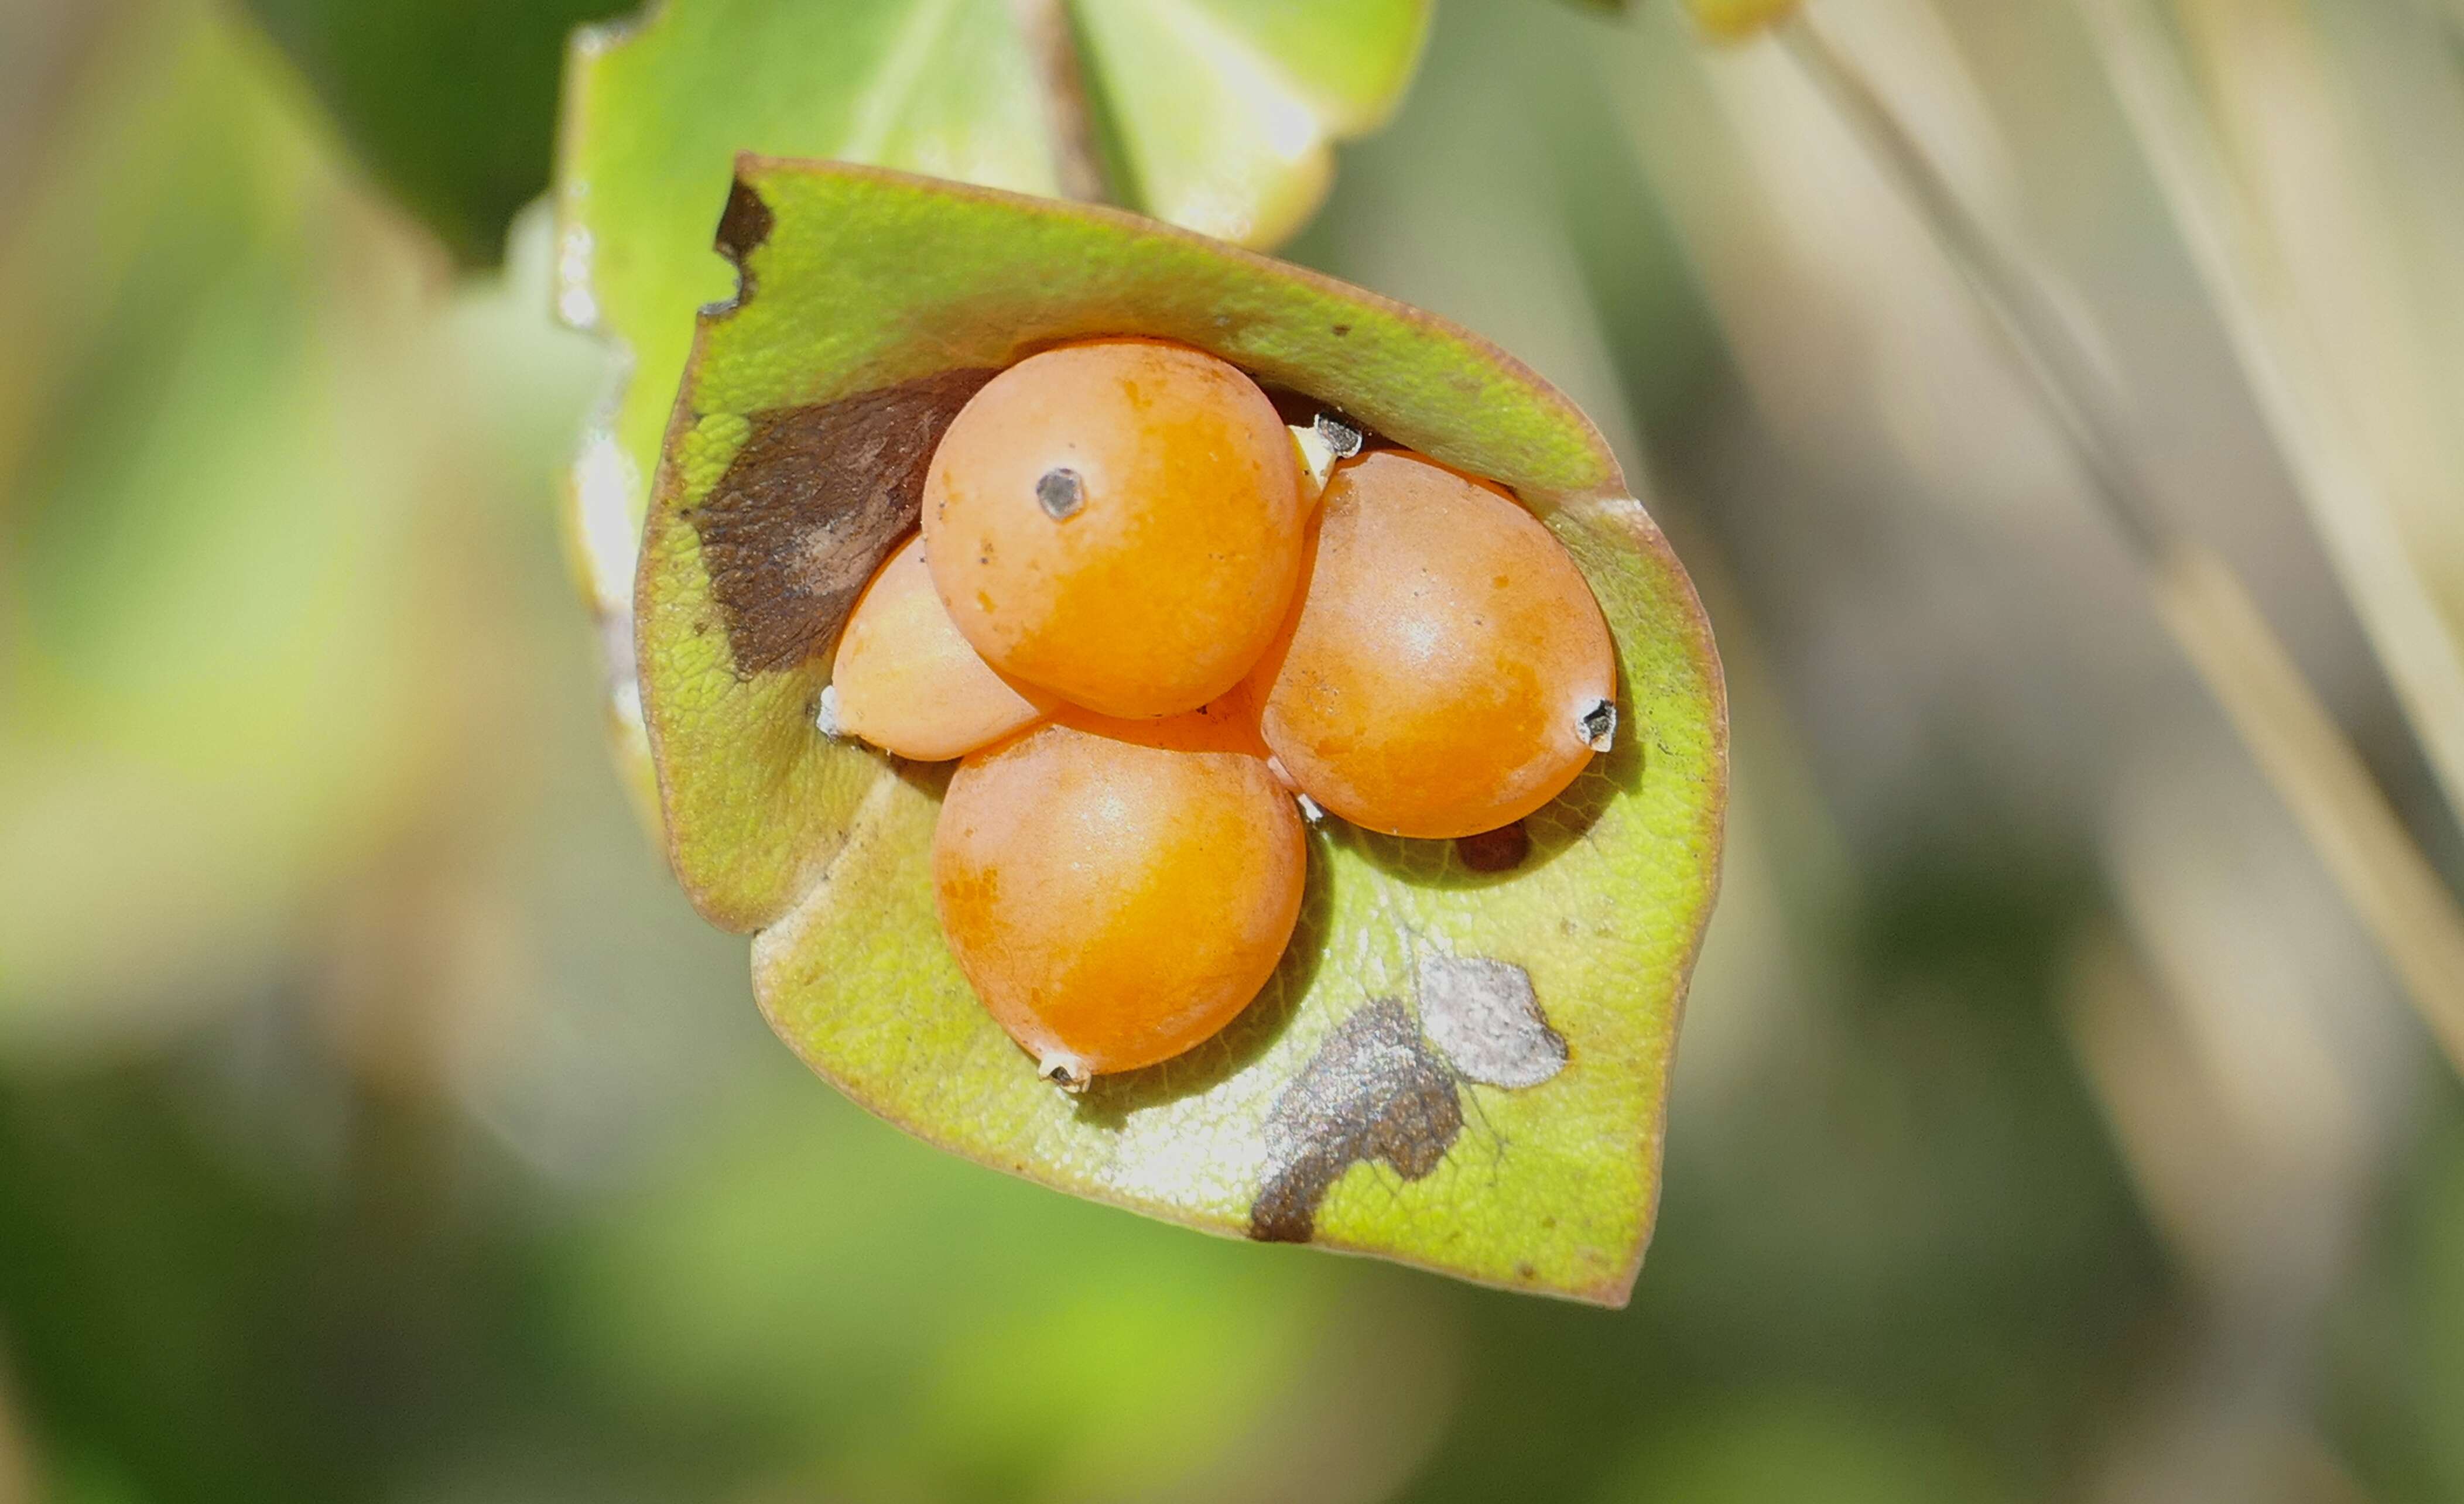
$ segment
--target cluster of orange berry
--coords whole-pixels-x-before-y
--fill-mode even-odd
[[[1373,831],[1427,839],[1478,834],[1522,818],[1566,789],[1615,728],[1613,643],[1584,578],[1547,529],[1502,489],[1397,448],[1335,455],[1324,425],[1293,430],[1246,374],[1212,355],[1166,341],[1119,338],[1071,344],[1032,356],[994,377],[957,416],[930,460],[920,531],[883,563],[855,606],[837,647],[824,727],[913,760],[960,759],[936,825],[933,870],[943,932],[975,992],[1046,1078],[1067,1086],[1171,1057],[1214,1035],[1272,975],[1298,921],[1306,869],[1303,800]]]

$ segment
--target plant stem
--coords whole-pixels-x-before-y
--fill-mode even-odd
[[[2152,578],[2158,608],[2351,903],[2376,935],[2388,961],[2459,1074],[2464,1074],[2464,924],[2452,898],[2231,569],[2212,552],[2186,547],[2161,562]]]
[[[2464,816],[2464,656],[2408,550],[2389,493],[2407,469],[2384,448],[2373,451],[2345,411],[2401,405],[2394,397],[2342,389],[2313,323],[2299,263],[2316,277],[2373,277],[2387,261],[2366,246],[2367,207],[2310,185],[2278,184],[2278,208],[2289,190],[2307,201],[2308,227],[2279,216],[2277,229],[2299,241],[2270,239],[2251,192],[2224,163],[2187,79],[2167,60],[2166,43],[2142,0],[2083,0],[2080,7],[2135,135],[2231,340],[2296,489],[2453,810]],[[2290,85],[2273,89],[2264,104],[2275,136],[2296,133],[2305,160],[2318,161],[2338,144],[2321,94]],[[2230,9],[2189,7],[2210,32],[2282,21],[2277,11],[2235,1]],[[2403,329],[2401,312],[2346,308],[2355,328]],[[2376,347],[2344,369],[2403,370],[2400,349]],[[2347,283],[2343,300],[2379,295]],[[2447,484],[2414,475],[2410,485]]]
[[[1062,0],[1009,0],[1011,11],[1033,65],[1044,97],[1060,190],[1066,197],[1085,201],[1103,201],[1107,194],[1093,115],[1072,23]]]
[[[2067,444],[2094,493],[2142,563],[2158,612],[2377,943],[2454,1069],[2464,1076],[2464,915],[2229,564],[2213,551],[2179,534],[2153,503],[2132,462],[2116,395],[2052,293],[2050,277],[1993,233],[1967,205],[1871,82],[1800,11],[1777,30],[1782,45],[1830,99],[1880,167],[1904,192],[1964,280]]]

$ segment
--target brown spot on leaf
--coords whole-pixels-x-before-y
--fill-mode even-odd
[[[1488,874],[1514,870],[1528,858],[1531,842],[1524,823],[1518,820],[1493,830],[1457,839],[1456,851],[1465,867],[1476,873]]]
[[[745,264],[751,252],[764,243],[775,226],[774,215],[757,190],[740,180],[735,181],[715,232],[715,249],[749,276]]]
[[[1316,1211],[1329,1189],[1353,1163],[1381,1161],[1409,1181],[1434,1171],[1461,1131],[1463,1120],[1452,1075],[1422,1042],[1418,1025],[1397,998],[1378,998],[1358,1010],[1339,1025],[1298,1078],[1279,1096],[1265,1125],[1269,1170],[1250,1211],[1250,1236],[1261,1241],[1306,1242],[1313,1235]]]
[[[693,517],[715,597],[726,618],[731,651],[740,678],[793,666],[829,645],[877,565],[918,521],[924,478],[933,450],[959,408],[995,374],[988,369],[950,371],[825,403],[752,414],[751,435]]]

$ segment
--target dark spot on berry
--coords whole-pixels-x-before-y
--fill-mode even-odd
[[[1612,749],[1617,723],[1617,709],[1613,702],[1606,699],[1594,700],[1579,719],[1579,728],[1586,741],[1595,751],[1605,752]]]
[[[1057,467],[1042,475],[1035,486],[1038,504],[1047,515],[1057,521],[1066,519],[1080,510],[1084,499],[1084,481],[1074,469]]]

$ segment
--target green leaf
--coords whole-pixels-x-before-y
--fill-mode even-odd
[[[437,602],[486,600],[486,525],[511,510],[496,422],[570,429],[590,375],[538,357],[540,345],[571,340],[533,315],[489,353],[486,371],[521,373],[504,394],[451,376],[473,301],[457,304],[450,336],[429,294],[433,250],[366,194],[265,50],[219,7],[144,4],[117,18],[64,101],[50,165],[0,219],[0,384],[13,405],[0,431],[0,1057],[77,1057],[149,1047],[255,995],[298,965],[304,925],[440,800],[473,698],[469,654],[503,644],[500,619]]]
[[[1323,198],[1332,172],[1328,140],[1375,129],[1400,100],[1427,26],[1428,0],[1071,0],[1077,30],[1117,132],[1115,173],[1127,181],[1116,197],[1158,218],[1247,245],[1272,246],[1297,230]]]
[[[1289,1500],[1367,1498],[1355,1471],[1331,1489],[1309,1465],[1391,1450],[1397,1427],[1430,1423],[1451,1399],[1443,1362],[1400,1374],[1383,1367],[1432,1323],[1428,1303],[1346,1271],[1258,1257],[1001,1182],[855,1123],[801,1081],[756,1071],[632,1188],[611,1198],[549,1274],[563,1327],[594,1390],[667,1425],[726,1415],[730,1457],[798,1484],[791,1497],[1088,1501],[1223,1497]],[[749,1491],[724,1474],[695,1476],[710,1497],[744,1497]]]
[[[774,1030],[813,1067],[872,1111],[937,1144],[1056,1187],[1211,1231],[1372,1252],[1488,1282],[1617,1303],[1628,1290],[1652,1223],[1671,1045],[1692,961],[1715,891],[1726,786],[1726,710],[1717,657],[1689,582],[1588,420],[1512,359],[1443,321],[1308,272],[1123,214],[844,165],[745,157],[722,234],[744,269],[741,299],[702,316],[645,540],[638,588],[641,688],[660,770],[673,866],[705,915],[755,931],[755,985]],[[1372,837],[1331,820],[1314,831],[1302,930],[1275,981],[1232,1028],[1192,1055],[1067,1096],[1046,1085],[974,999],[941,941],[927,868],[943,771],[894,762],[814,730],[839,596],[781,582],[811,579],[864,488],[766,485],[781,434],[863,432],[888,490],[950,403],[942,389],[1059,338],[1141,334],[1192,342],[1443,462],[1507,483],[1547,520],[1589,577],[1619,644],[1622,729],[1616,751],[1527,825],[1529,851]],[[848,417],[891,410],[917,426],[896,442]],[[1485,1014],[1497,1047],[1475,1049],[1463,1024]],[[828,475],[833,454],[803,458],[805,475]]]
[[[246,5],[298,68],[376,175],[441,235],[462,262],[475,266],[497,260],[512,215],[546,188],[560,56],[570,29],[616,9],[618,0],[246,0]]]
[[[1399,100],[1426,33],[1432,0],[667,0],[637,21],[578,33],[570,55],[557,187],[561,232],[560,312],[569,324],[605,333],[623,347],[631,376],[587,436],[576,466],[567,522],[587,588],[612,643],[627,639],[635,547],[695,308],[729,294],[734,281],[708,245],[737,151],[751,150],[867,163],[1040,195],[1093,189],[1095,139],[1108,147],[1113,197],[1160,218],[1247,244],[1269,245],[1296,230],[1321,200],[1331,177],[1331,142],[1376,126]],[[616,652],[619,757],[645,773],[638,710],[622,687],[632,677]]]

